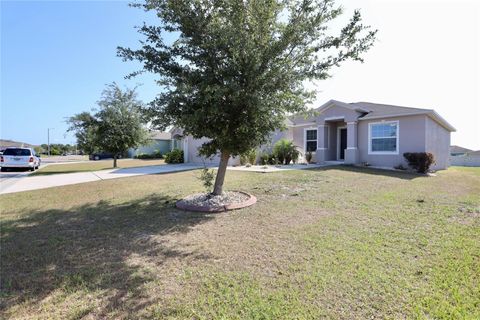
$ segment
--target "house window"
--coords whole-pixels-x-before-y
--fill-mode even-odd
[[[399,125],[398,121],[391,121],[393,122],[369,123],[369,153],[374,154],[398,154],[398,147],[399,137],[398,133]]]
[[[311,130],[307,130],[305,131],[305,135],[306,147],[305,145],[306,152],[315,152],[317,149],[317,129],[313,129]]]

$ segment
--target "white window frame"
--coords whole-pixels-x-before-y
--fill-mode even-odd
[[[368,124],[368,154],[371,155],[398,155],[399,153],[399,143],[400,129],[399,122],[400,121],[396,120],[394,121],[390,121],[372,122]],[[372,144],[371,146],[372,138],[371,134],[372,132],[372,127],[373,125],[384,124],[382,125],[388,124],[392,124],[392,123],[396,124],[396,150],[394,151],[372,151]],[[393,138],[391,137],[375,137],[378,138]]]
[[[309,141],[316,141],[317,148],[318,150],[318,140],[319,136],[318,132],[318,128],[314,127],[309,127],[311,128],[304,128],[304,150],[305,154],[307,151],[307,136],[306,132],[309,131],[317,131],[317,136],[316,140],[308,140]],[[316,153],[316,149],[315,151],[310,151],[313,153],[311,154]]]

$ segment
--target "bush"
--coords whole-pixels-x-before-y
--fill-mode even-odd
[[[251,165],[255,165],[256,163],[257,153],[255,149],[251,149],[253,150],[250,150],[247,154],[248,161]]]
[[[260,156],[260,164],[263,165],[267,165],[268,163],[269,158],[269,154],[267,153],[262,153]]]
[[[278,160],[279,164],[284,164],[288,165],[291,162],[296,163],[298,160],[300,154],[296,147],[293,143],[293,141],[288,140],[284,139],[280,139],[280,140],[276,142],[273,148],[273,153],[274,157]]]
[[[312,151],[311,153],[310,151],[305,154],[305,159],[307,163],[311,163],[313,155],[312,156]]]
[[[251,149],[251,150],[244,153],[245,154],[240,155],[240,165],[247,165],[245,164],[255,165],[256,161],[257,153],[255,149]]]
[[[165,162],[170,164],[183,163],[184,161],[184,154],[183,150],[175,149],[171,151],[166,153],[165,156]]]
[[[407,161],[410,167],[411,167],[416,170],[420,173],[426,173],[428,172],[431,165],[435,163],[434,157],[432,153],[424,152],[421,152],[417,153],[404,153],[403,155],[404,157]]]
[[[201,180],[206,192],[210,194],[213,190],[214,181],[215,177],[215,172],[212,168],[212,170],[210,170],[206,167],[204,167],[199,178]]]
[[[156,150],[154,153],[150,154],[148,154],[142,153],[135,156],[136,159],[162,159],[163,157],[160,151]]]

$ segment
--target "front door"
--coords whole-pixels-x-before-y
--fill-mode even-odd
[[[340,147],[339,158],[340,160],[344,160],[345,158],[345,150],[347,147],[347,129],[340,129]]]

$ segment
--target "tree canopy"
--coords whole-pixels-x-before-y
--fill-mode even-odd
[[[135,89],[127,89],[123,90],[116,84],[114,83],[107,86],[107,88],[103,91],[101,99],[97,102],[98,108],[94,114],[87,112],[83,112],[70,117],[68,121],[70,125],[69,131],[74,131],[76,136],[79,147],[88,153],[100,151],[110,153],[114,156],[114,167],[118,166],[116,162],[119,155],[124,154],[128,149],[137,147],[148,141],[148,132],[144,125],[141,110],[143,104],[137,99],[137,95]]]
[[[208,156],[221,153],[221,161],[213,194],[221,194],[226,165],[229,157],[241,154],[268,141],[273,130],[284,127],[285,115],[305,110],[305,106],[315,98],[315,92],[304,87],[305,81],[327,79],[331,68],[349,59],[362,61],[361,54],[367,51],[374,42],[376,32],[362,24],[360,12],[356,10],[348,24],[335,35],[329,33],[329,24],[343,12],[332,0],[147,0],[133,6],[155,11],[159,19],[159,25],[144,25],[138,29],[144,38],[140,49],[118,48],[118,54],[126,60],[137,60],[143,63],[143,69],[129,75],[134,76],[145,71],[156,73],[161,77],[159,84],[163,89],[147,110],[154,125],[164,129],[171,125],[181,127],[185,134],[198,138],[206,137],[211,139],[200,148],[201,155]],[[179,36],[171,43],[164,38],[167,34]]]

